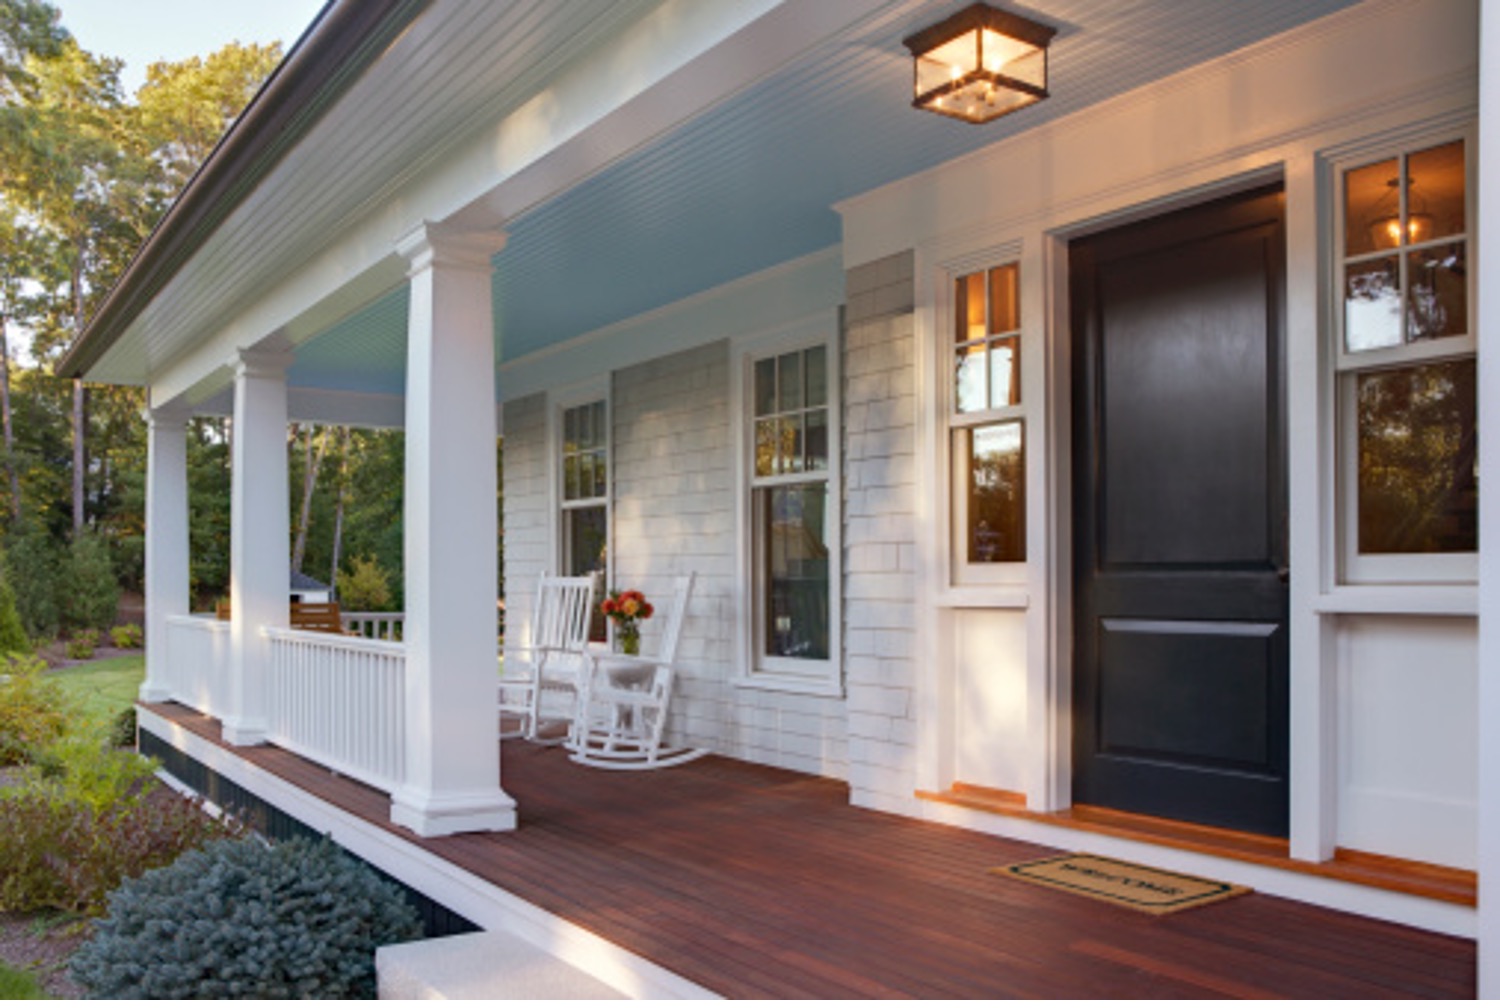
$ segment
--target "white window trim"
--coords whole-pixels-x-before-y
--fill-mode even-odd
[[[1464,141],[1466,186],[1465,233],[1471,278],[1480,255],[1477,245],[1478,164],[1477,159],[1477,131],[1472,123],[1464,127],[1407,132],[1340,150],[1324,161],[1325,192],[1329,194],[1329,253],[1326,257],[1328,304],[1327,330],[1332,341],[1331,374],[1336,436],[1335,539],[1337,546],[1337,583],[1342,586],[1379,585],[1467,585],[1478,581],[1478,553],[1363,554],[1358,551],[1358,439],[1355,385],[1358,375],[1405,365],[1473,357],[1477,352],[1477,284],[1471,279],[1467,287],[1469,334],[1354,353],[1347,351],[1344,331],[1343,282],[1345,220],[1344,173],[1348,170],[1458,140]]]
[[[941,289],[936,294],[934,353],[938,469],[937,494],[942,565],[941,588],[946,597],[958,602],[965,598],[965,588],[1009,588],[1024,592],[1030,582],[1030,567],[1037,542],[1032,528],[1037,518],[1037,496],[1032,492],[1041,457],[1032,458],[1040,437],[1034,418],[1033,404],[1043,398],[1032,357],[1044,351],[1035,337],[1031,300],[1038,297],[1040,272],[1034,257],[1026,258],[1021,241],[1013,241],[939,263]],[[1017,265],[1020,302],[1020,401],[1012,406],[961,413],[955,408],[954,339],[955,284],[961,277],[1013,263]],[[957,491],[967,463],[954,453],[954,434],[958,429],[982,427],[1004,422],[1019,422],[1022,426],[1023,469],[1027,481],[1023,499],[1027,559],[992,563],[972,563],[966,558],[967,496]],[[981,600],[994,603],[989,592]]]
[[[734,599],[735,658],[732,682],[736,687],[831,697],[844,696],[842,672],[842,371],[840,328],[837,312],[820,312],[774,331],[733,338],[730,345],[730,409],[734,467],[736,567]],[[754,429],[749,413],[755,360],[822,344],[826,348],[829,424],[828,468],[824,473],[830,510],[826,539],[830,554],[829,658],[823,661],[760,656],[758,644],[759,573],[755,553],[754,488],[766,485],[768,480],[753,481],[750,474]],[[768,482],[805,483],[809,474],[791,474]]]
[[[612,399],[610,393],[610,376],[606,374],[561,389],[549,390],[547,398],[547,466],[549,520],[547,524],[549,539],[547,554],[550,559],[548,569],[554,573],[563,573],[565,560],[562,514],[567,503],[564,496],[562,459],[564,430],[563,415],[566,410],[602,400],[605,405],[606,445],[606,493],[604,498],[606,534],[609,547],[606,563],[604,589],[608,590],[610,573],[613,568],[615,539],[613,521],[613,468],[615,448],[613,437]],[[590,499],[586,504],[592,507],[597,499]],[[571,506],[584,506],[584,502],[575,502]]]

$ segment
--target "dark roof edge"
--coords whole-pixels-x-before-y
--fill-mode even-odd
[[[427,0],[331,0],[233,123],[148,236],[79,337],[59,361],[55,372],[62,377],[82,377],[104,354],[198,248],[280,162],[431,1]]]

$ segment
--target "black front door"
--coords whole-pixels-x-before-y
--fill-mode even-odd
[[[1075,649],[1074,802],[1284,837],[1287,830],[1287,615],[1283,380],[1282,376],[1283,200],[1279,185],[1179,211],[1073,242],[1070,251],[1073,356]]]

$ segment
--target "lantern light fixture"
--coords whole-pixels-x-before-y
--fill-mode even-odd
[[[1047,50],[1056,29],[978,2],[902,41],[913,55],[915,91],[913,106],[974,123],[983,123],[1032,104],[1047,96]]]
[[[1407,178],[1404,208],[1400,192],[1401,182],[1399,178],[1392,178],[1387,183],[1386,191],[1371,209],[1367,225],[1373,247],[1383,249],[1426,241],[1433,235],[1434,217],[1427,210],[1426,199],[1417,191],[1415,178]],[[1405,227],[1402,222],[1404,209]]]

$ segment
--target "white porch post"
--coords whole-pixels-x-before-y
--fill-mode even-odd
[[[1478,722],[1479,753],[1478,938],[1478,996],[1485,999],[1500,997],[1500,486],[1493,477],[1500,472],[1500,356],[1483,344],[1478,357],[1480,483],[1479,576],[1479,699]],[[1481,195],[1478,205],[1478,304],[1476,332],[1484,331],[1500,314],[1500,205],[1495,198],[1500,192],[1500,8],[1490,2],[1480,7],[1478,184],[1472,188]]]
[[[152,703],[170,700],[170,675],[166,625],[167,617],[189,613],[189,521],[186,443],[186,412],[167,408],[146,411],[148,429],[145,531],[146,677],[138,692],[140,701]]]
[[[288,618],[289,578],[289,514],[286,448],[287,405],[286,370],[291,361],[290,354],[244,349],[231,360],[235,371],[232,439],[230,577],[231,618],[229,711],[223,719],[224,740],[236,746],[264,743],[267,729],[265,702],[266,647],[259,630],[265,625],[285,625]]]
[[[398,251],[410,262],[410,304],[406,390],[404,534],[406,685],[406,747],[403,785],[392,796],[392,820],[424,836],[515,828],[515,804],[499,787],[496,612],[497,561],[495,368],[490,259],[503,243],[502,235],[446,235],[432,225],[424,225],[398,243]]]

